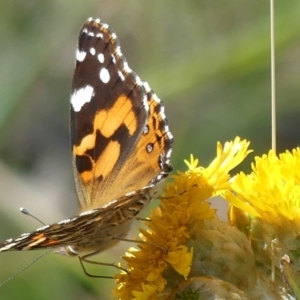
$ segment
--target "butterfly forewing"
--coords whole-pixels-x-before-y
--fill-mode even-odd
[[[116,187],[114,182],[120,171],[133,150],[145,127],[149,114],[149,108],[143,83],[129,68],[125,59],[121,52],[118,40],[114,32],[103,23],[92,20],[85,23],[79,37],[76,65],[72,87],[71,112],[71,141],[73,152],[74,173],[77,178],[77,188],[82,209],[88,209],[105,205],[110,200],[118,198],[131,190],[124,190],[122,186]],[[81,96],[82,91],[90,91],[85,93],[86,99]],[[130,180],[130,176],[126,176],[122,181]]]

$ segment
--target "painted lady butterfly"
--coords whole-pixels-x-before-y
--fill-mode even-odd
[[[81,211],[79,215],[53,224],[44,226],[30,233],[25,233],[15,239],[9,239],[0,244],[0,252],[15,250],[28,250],[48,248],[57,248],[58,252],[79,257],[80,261],[88,261],[86,258],[114,246],[118,241],[126,236],[133,220],[155,195],[155,186],[172,171],[169,162],[173,138],[168,127],[162,102],[154,93],[146,82],[142,81],[129,67],[121,51],[118,39],[115,33],[109,26],[98,19],[90,18],[81,28],[76,56],[76,66],[73,78],[70,111],[70,130],[74,175]]]

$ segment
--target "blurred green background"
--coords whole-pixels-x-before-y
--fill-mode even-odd
[[[20,214],[17,209],[22,205],[48,224],[74,215],[78,209],[71,166],[68,126],[68,114],[69,98],[77,39],[80,28],[86,19],[91,16],[101,18],[115,29],[130,67],[146,80],[165,103],[167,116],[175,140],[172,161],[175,170],[184,168],[183,160],[193,153],[205,166],[215,155],[216,142],[230,140],[237,135],[249,139],[256,156],[267,152],[270,147],[270,96],[269,1],[252,1],[216,0],[212,1],[130,0],[103,0],[5,1],[0,2],[0,100],[0,240],[17,236],[22,232],[31,231],[40,226],[36,221]],[[278,131],[278,152],[298,146],[300,141],[300,2],[292,0],[276,2],[276,51]],[[84,275],[77,260],[49,253],[28,269],[0,288],[0,299],[109,299],[114,281],[88,278]],[[0,253],[0,283],[38,257],[39,251]],[[98,260],[104,262],[119,262],[119,256],[129,247],[128,243],[121,243],[118,247],[98,256]],[[114,274],[115,270],[94,266],[90,271],[101,275]],[[244,169],[249,171],[249,166],[244,163]]]

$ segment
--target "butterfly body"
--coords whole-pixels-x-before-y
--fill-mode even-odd
[[[70,128],[72,159],[75,182],[81,213],[71,218],[49,225],[44,226],[30,233],[25,233],[15,239],[10,239],[0,244],[0,252],[12,250],[28,250],[50,248],[56,248],[59,253],[82,256],[101,252],[115,245],[118,241],[126,236],[133,220],[155,195],[157,185],[172,170],[169,162],[173,138],[168,127],[162,103],[146,82],[142,81],[129,67],[120,49],[119,42],[114,32],[109,26],[98,19],[89,19],[83,26],[80,33],[76,55],[76,65],[73,78],[70,111]]]

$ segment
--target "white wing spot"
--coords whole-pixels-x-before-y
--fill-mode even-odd
[[[130,67],[129,67],[127,62],[124,62],[124,71],[127,73],[131,73],[132,71]]]
[[[117,202],[119,200],[115,200],[111,201],[105,205],[100,208],[105,208]]]
[[[13,244],[9,244],[0,248],[0,252],[8,250],[15,246],[17,243],[11,243]]]
[[[99,55],[98,53],[98,59],[100,63],[103,63],[104,61],[104,56],[101,52]]]
[[[95,48],[91,47],[93,48],[90,48],[90,54],[94,56],[96,53],[96,52]]]
[[[144,83],[143,81],[144,87],[146,91],[146,93],[152,92],[151,91],[151,89],[148,83],[149,82],[144,81]]]
[[[46,225],[44,226],[39,228],[35,231],[43,231],[51,226],[47,225]]]
[[[94,210],[88,210],[90,211],[86,211],[79,214],[79,216],[83,216],[92,214],[96,211]]]
[[[71,103],[73,108],[75,112],[79,112],[85,103],[86,103],[90,102],[94,92],[94,90],[92,86],[87,85],[87,86],[77,90],[75,90],[71,97]]]
[[[110,75],[107,69],[106,68],[102,68],[100,71],[99,75],[100,79],[103,83],[108,83],[110,79]]]
[[[82,62],[85,58],[87,53],[85,51],[81,51],[78,49],[77,48],[76,55],[76,60],[80,62]]]
[[[120,46],[118,46],[115,51],[115,53],[118,57],[122,56],[122,52],[121,51]]]
[[[164,106],[161,106],[160,109],[160,115],[162,119],[166,120],[166,118]]]
[[[152,143],[148,143],[150,144],[147,144],[146,149],[148,153],[151,153],[152,152],[154,147]]]
[[[103,34],[100,32],[99,31],[96,35],[97,38],[99,38],[103,39]]]
[[[113,63],[116,64],[116,58],[114,54],[111,55]]]
[[[140,86],[144,85],[143,84],[143,83],[139,76],[136,75],[136,76],[135,80],[137,85]]]
[[[118,71],[118,74],[121,80],[124,81],[125,79],[125,77],[121,71]]]
[[[149,130],[149,126],[147,125],[146,124],[143,130],[143,133],[144,135],[148,134]]]
[[[137,194],[136,191],[131,191],[133,192],[129,192],[125,194],[126,197],[133,196]]]
[[[156,103],[161,103],[162,102],[154,92],[152,96],[152,97],[154,101],[158,102]]]
[[[169,160],[171,156],[172,149],[169,149],[166,154],[167,161],[169,161]],[[172,140],[171,138],[170,140]],[[172,136],[172,138],[173,138],[173,137]]]
[[[70,219],[66,219],[61,221],[60,221],[56,224],[66,224],[70,222],[71,220]]]
[[[143,105],[145,110],[148,112],[150,108],[149,107],[148,100],[146,94],[145,94],[142,100]]]

